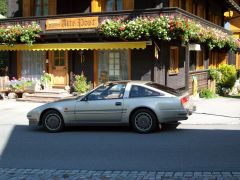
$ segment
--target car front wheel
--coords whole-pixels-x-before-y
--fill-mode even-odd
[[[158,126],[158,122],[156,117],[154,113],[150,110],[146,109],[137,109],[133,114],[131,118],[131,123],[133,127],[137,132],[142,133],[148,133],[152,132],[156,130]]]
[[[64,124],[63,119],[61,115],[58,111],[54,110],[50,110],[46,112],[43,116],[42,123],[43,121],[43,127],[49,132],[58,132],[62,130],[64,126]]]

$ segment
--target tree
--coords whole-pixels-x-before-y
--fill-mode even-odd
[[[8,15],[7,14],[7,0],[0,0],[0,14],[4,16]]]

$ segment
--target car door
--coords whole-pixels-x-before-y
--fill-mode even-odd
[[[101,86],[92,92],[85,98],[82,100],[77,102],[75,109],[75,116],[77,121],[87,123],[103,123],[120,122],[122,118],[123,106],[123,96],[125,88],[125,84],[110,84],[112,85]]]

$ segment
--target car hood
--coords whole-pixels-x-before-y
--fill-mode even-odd
[[[72,98],[63,99],[56,101],[47,103],[39,106],[31,110],[33,111],[37,110],[42,111],[45,109],[49,108],[53,108],[57,106],[59,103],[69,102],[73,101],[71,102],[75,102],[79,97],[76,97]]]

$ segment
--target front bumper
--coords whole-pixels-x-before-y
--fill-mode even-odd
[[[38,125],[39,125],[39,117],[38,119],[39,116],[35,113],[29,113],[28,112],[27,117],[29,121],[29,124],[30,126],[35,125],[33,126]]]
[[[29,126],[34,126],[39,125],[39,121],[37,119],[29,118]]]

